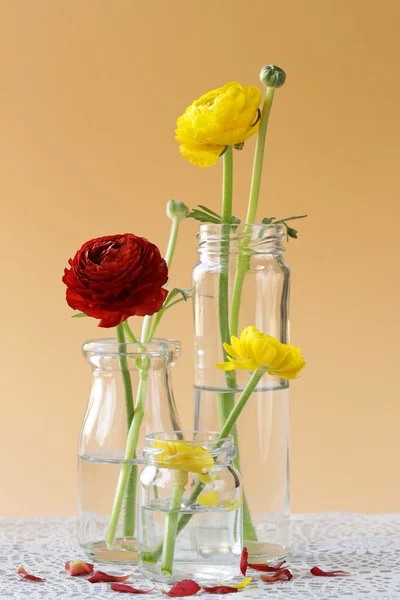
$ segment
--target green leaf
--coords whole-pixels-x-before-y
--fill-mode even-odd
[[[221,224],[222,220],[219,214],[206,207],[202,205],[199,205],[199,209],[193,209],[187,216],[187,218],[193,218],[198,221],[204,223],[208,223]],[[231,224],[240,224],[241,220],[234,216],[231,216]]]
[[[80,312],[75,314],[70,318],[78,318],[87,317],[88,315],[84,314],[86,313]]]
[[[181,295],[183,300],[187,300],[190,296],[192,291],[192,288],[183,289],[181,288],[175,288],[170,291],[164,304],[164,306],[169,303],[172,299],[178,295]]]
[[[261,223],[264,224],[270,224],[274,221],[275,217],[269,217],[271,218],[266,217],[264,218],[263,218]]]
[[[286,218],[284,218],[274,221],[274,224],[284,223],[288,221],[305,218],[309,215],[301,215],[299,216],[293,216]]]
[[[298,238],[298,234],[297,236],[298,231],[294,229],[287,226],[286,225],[287,231],[288,238],[289,237],[296,238],[296,239]]]
[[[212,210],[208,208],[203,205],[198,205],[199,208],[203,210],[203,211],[212,215],[220,220],[221,220],[221,215],[220,215]]]
[[[205,223],[209,223],[220,224],[222,219],[218,219],[202,211],[200,211],[196,209],[193,209],[187,216],[187,218],[192,218],[200,222]]]

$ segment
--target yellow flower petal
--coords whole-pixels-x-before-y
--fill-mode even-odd
[[[288,344],[283,344],[277,339],[269,335],[262,333],[253,326],[248,326],[241,333],[239,339],[232,335],[231,344],[224,344],[225,351],[227,352],[227,362],[218,364],[217,367],[223,370],[230,371],[236,369],[240,369],[253,371],[260,367],[264,367],[269,375],[276,376],[286,379],[292,379],[296,378],[305,365],[300,349]]]
[[[182,155],[195,165],[203,167],[213,166],[226,145],[235,145],[243,142],[255,133],[259,126],[257,115],[261,99],[260,91],[254,86],[243,86],[236,82],[229,82],[222,87],[208,92],[193,102],[177,120],[176,138],[181,144],[180,150]]]
[[[173,468],[188,472],[205,473],[209,472],[214,467],[214,461],[210,451],[200,446],[188,444],[180,441],[173,442],[169,442],[162,440],[158,440],[154,443],[154,447],[162,449],[162,452],[155,457],[161,468]]]
[[[220,496],[220,492],[216,490],[212,490],[212,491],[201,494],[198,498],[198,503],[204,506],[219,506],[221,500]]]
[[[242,589],[246,587],[252,580],[252,577],[248,577],[238,584],[232,585],[229,586],[238,589]]]
[[[186,158],[193,164],[197,166],[203,167],[207,167],[212,166],[216,163],[222,151],[224,150],[225,146],[207,145],[202,145],[197,146],[193,145],[182,144],[180,147],[180,151],[182,155]]]
[[[225,371],[232,371],[236,369],[237,368],[235,364],[231,362],[225,362],[221,363],[217,363],[216,366],[219,369]]]
[[[236,358],[240,358],[240,353],[237,351],[235,349],[233,345],[230,345],[226,343],[224,343],[223,346],[226,352],[231,355],[231,356]]]

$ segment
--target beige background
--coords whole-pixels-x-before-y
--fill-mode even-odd
[[[270,125],[260,216],[308,213],[298,241],[291,241],[287,257],[292,269],[292,341],[301,346],[309,364],[303,378],[292,385],[292,510],[392,512],[400,510],[399,457],[399,222],[399,10],[397,1],[339,0],[202,0],[0,0],[0,93],[1,309],[2,323],[0,443],[1,469],[0,516],[75,513],[76,442],[86,403],[91,374],[79,352],[83,339],[103,334],[92,320],[72,320],[60,279],[68,258],[90,237],[127,231],[146,236],[165,249],[169,225],[163,209],[170,196],[193,205],[204,203],[219,209],[221,166],[200,170],[181,158],[174,137],[175,119],[195,97],[230,80],[257,85],[260,66],[273,61],[287,68],[288,82],[277,94]],[[192,424],[192,351],[191,306],[176,312],[163,325],[161,333],[182,338],[186,351],[176,369],[175,388],[186,427]],[[195,222],[186,222],[179,243],[172,282],[189,287],[191,265],[196,261]],[[245,214],[254,139],[236,156],[235,213]]]

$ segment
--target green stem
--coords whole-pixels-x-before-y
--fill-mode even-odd
[[[127,423],[127,429],[129,432],[134,415],[133,397],[131,380],[126,352],[127,351],[124,331],[125,331],[124,324],[119,324],[116,329],[118,342],[121,346],[119,356],[120,367],[123,380],[125,396]],[[133,537],[135,525],[135,508],[136,482],[136,464],[131,470],[125,499],[124,520],[124,537]]]
[[[234,409],[234,394],[230,392],[228,393],[219,393],[218,396],[219,420],[222,426],[227,420],[231,411]],[[248,540],[257,541],[257,537],[256,532],[251,520],[250,512],[245,494],[243,494],[243,527],[244,539]],[[236,450],[236,455],[234,461],[235,468],[241,473],[240,461],[238,432],[236,427],[233,427],[232,433]]]
[[[275,88],[267,88],[266,95],[263,107],[258,133],[254,160],[249,202],[247,215],[246,224],[250,225],[254,224],[257,210],[261,181],[266,135],[269,117],[274,96]]]
[[[171,267],[172,261],[175,251],[179,229],[180,223],[182,220],[181,216],[172,218],[172,222],[169,239],[165,256],[165,260],[169,270]],[[151,341],[155,333],[161,319],[159,317],[158,320],[156,314],[156,320],[153,327],[152,322],[153,316],[146,316],[144,319],[141,338],[143,343]]]
[[[119,324],[116,328],[117,341],[121,346],[119,354],[119,361],[124,387],[128,431],[133,418],[134,412],[132,386],[126,353],[126,342],[124,332],[123,324]]]
[[[259,198],[266,136],[269,117],[275,92],[275,88],[267,88],[266,95],[263,107],[258,133],[254,160],[249,202],[246,220],[245,232],[251,232],[251,227],[255,222]],[[231,312],[230,329],[231,335],[237,336],[238,332],[239,315],[241,298],[244,280],[245,276],[249,269],[250,265],[250,254],[240,254],[237,260],[237,267],[233,290]],[[245,237],[241,243],[241,251],[244,252],[248,243],[249,238]]]
[[[250,396],[256,387],[258,383],[266,371],[266,367],[258,367],[253,373],[245,388],[240,396],[237,403],[226,421],[222,430],[219,435],[219,439],[223,439],[230,435],[235,425],[238,418],[245,406]]]
[[[233,185],[233,151],[231,146],[228,146],[226,151],[223,156],[223,190],[222,221],[220,251],[220,263],[219,286],[218,304],[219,308],[219,324],[221,343],[230,343],[229,318],[229,260],[230,236],[232,209]],[[234,372],[226,372],[225,376],[228,387],[232,389],[236,388],[236,376]],[[234,397],[229,398],[224,398],[223,402],[234,404]],[[224,410],[228,410],[231,406],[225,409],[221,406],[222,399],[219,399],[220,405],[220,415]],[[227,355],[225,350],[223,349],[224,360],[227,361]]]
[[[178,523],[179,513],[184,492],[185,486],[181,480],[182,479],[181,474],[187,480],[187,473],[179,472],[176,474],[177,478],[174,482],[169,511],[166,516],[165,523],[163,548],[162,557],[162,575],[172,575],[176,539],[178,531]]]
[[[143,323],[141,337],[141,342],[144,343],[148,343],[151,341],[150,334],[151,329],[152,325],[152,318],[154,318],[150,315],[148,315],[144,318]]]
[[[241,298],[244,281],[245,276],[250,266],[250,256],[244,254],[240,254],[237,259],[237,267],[234,282],[231,307],[230,330],[231,335],[237,337],[238,335],[239,317]]]
[[[223,192],[222,215],[222,224],[231,224],[232,211],[233,189],[233,151],[232,146],[228,146],[226,151],[223,156]]]
[[[136,514],[136,500],[137,478],[137,474],[138,468],[136,464],[132,464],[128,480],[125,499],[124,512],[124,524],[123,533],[125,538],[133,538],[135,534]],[[136,454],[132,457],[135,458]]]
[[[106,537],[107,548],[112,549],[115,539],[116,531],[124,499],[129,482],[129,478],[132,470],[132,462],[135,456],[141,425],[144,413],[144,407],[147,390],[147,383],[148,373],[147,368],[140,371],[140,379],[137,396],[137,403],[131,425],[129,430],[124,458],[119,477],[110,520]],[[133,508],[133,515],[135,515],[135,498],[132,498],[130,504]]]
[[[256,531],[252,521],[251,515],[245,493],[244,491],[243,496],[243,539],[245,542],[249,541],[258,542]]]
[[[168,266],[168,269],[170,269],[176,246],[179,227],[180,223],[182,219],[179,217],[173,217],[172,222],[169,239],[167,248],[165,256],[165,260]]]

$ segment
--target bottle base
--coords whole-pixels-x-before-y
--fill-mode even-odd
[[[117,538],[115,541],[112,549],[108,549],[104,540],[90,543],[80,543],[86,552],[90,554],[94,562],[99,563],[117,563],[122,564],[127,563],[131,565],[134,564],[136,565],[138,561],[138,546],[136,538]]]

